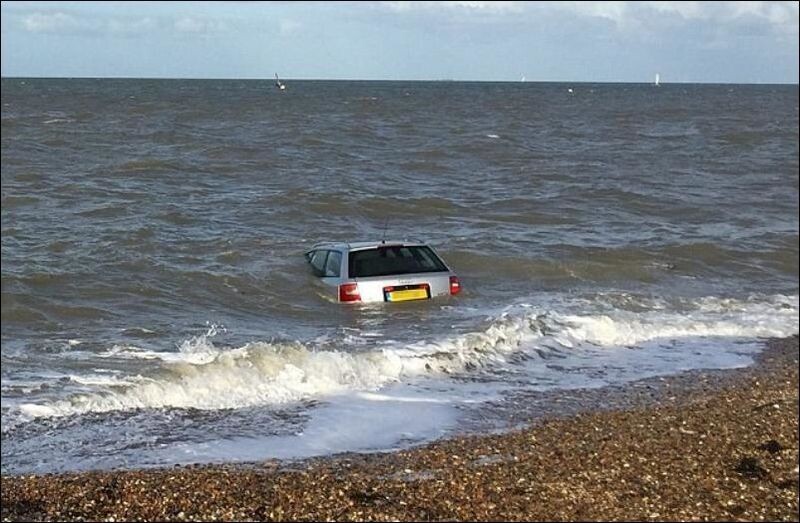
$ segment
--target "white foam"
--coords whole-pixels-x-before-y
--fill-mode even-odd
[[[221,409],[285,403],[315,396],[322,396],[351,391],[374,391],[389,383],[424,375],[432,376],[462,371],[468,364],[479,365],[483,362],[503,360],[503,354],[517,349],[524,338],[535,336],[526,317],[503,317],[488,326],[486,330],[437,342],[416,344],[352,353],[337,350],[326,351],[299,343],[278,343],[254,342],[239,348],[222,351],[212,346],[206,336],[194,338],[181,346],[181,353],[157,353],[153,351],[113,349],[113,355],[134,354],[138,357],[157,358],[165,363],[166,376],[133,386],[121,392],[107,392],[78,395],[46,405],[21,405],[20,410],[29,417],[70,415],[80,413],[169,407],[176,408]]]
[[[434,340],[422,340],[409,344],[387,343],[371,350],[326,350],[314,343],[289,342],[283,343],[253,342],[234,349],[217,349],[209,339],[217,333],[213,327],[204,335],[189,339],[178,347],[178,352],[158,352],[126,347],[113,347],[111,355],[156,359],[159,367],[147,378],[125,384],[125,377],[118,378],[113,385],[122,385],[121,390],[100,390],[49,403],[20,405],[20,412],[27,418],[122,410],[163,408],[228,409],[295,402],[303,399],[355,392],[376,393],[389,384],[408,382],[420,377],[444,379],[449,375],[487,366],[503,368],[510,354],[521,351],[532,355],[556,344],[562,348],[599,347],[606,351],[649,343],[668,345],[675,340],[706,338],[748,338],[789,336],[798,332],[798,297],[774,296],[737,300],[706,298],[686,303],[681,310],[669,310],[659,305],[640,312],[610,307],[607,303],[573,303],[569,312],[556,312],[527,305],[513,306],[499,314],[482,330]],[[104,389],[111,384],[98,381],[95,385]],[[377,400],[379,396],[365,396],[361,399]]]
[[[101,374],[103,375],[95,374],[83,376],[73,375],[68,376],[70,381],[77,384],[96,387],[110,387],[129,386],[147,379],[140,376],[119,377],[117,376]]]
[[[645,312],[634,312],[615,309],[612,314],[586,315],[566,315],[554,314],[553,317],[560,327],[553,337],[561,344],[570,347],[584,342],[604,346],[633,346],[656,339],[670,339],[696,337],[783,337],[798,333],[798,297],[781,296],[770,297],[763,301],[749,301],[714,298],[702,298],[695,301],[691,310],[681,313],[665,310],[661,307]]]
[[[441,436],[457,421],[450,401],[433,402],[411,396],[393,397],[391,391],[377,404],[373,404],[374,398],[349,395],[320,406],[304,426],[301,433],[289,435],[243,438],[219,439],[201,444],[180,442],[166,446],[156,451],[164,462],[187,461],[197,462],[243,460],[260,460],[266,457],[294,459],[350,451],[382,451],[394,448],[407,441],[421,441]]]
[[[182,342],[178,347],[178,352],[157,351],[145,349],[132,345],[113,345],[110,350],[98,355],[105,358],[142,359],[149,360],[156,359],[168,362],[182,362],[198,364],[210,363],[221,351],[214,346],[211,338],[226,330],[216,325],[209,325],[207,332],[202,335],[191,338]]]

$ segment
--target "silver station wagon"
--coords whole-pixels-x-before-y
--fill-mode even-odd
[[[416,300],[427,300],[435,297],[455,295],[462,289],[459,280],[430,246],[420,242],[380,241],[382,242],[322,243],[314,245],[305,255],[314,275],[318,277],[327,296],[340,302],[394,302]]]

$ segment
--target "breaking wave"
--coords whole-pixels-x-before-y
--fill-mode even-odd
[[[170,408],[213,410],[275,405],[334,394],[379,390],[387,384],[420,378],[447,379],[448,375],[478,372],[489,366],[513,365],[511,355],[521,352],[533,357],[547,351],[580,350],[584,347],[603,348],[635,347],[647,343],[673,343],[699,338],[757,338],[789,336],[798,333],[798,297],[778,295],[743,300],[707,298],[670,303],[657,299],[638,299],[634,305],[629,298],[617,296],[593,301],[593,312],[581,312],[591,306],[578,300],[559,312],[524,303],[508,306],[490,319],[484,328],[459,335],[404,344],[393,343],[353,352],[345,344],[331,351],[314,342],[273,342],[255,341],[236,348],[217,347],[212,340],[219,330],[213,325],[206,334],[186,340],[176,352],[149,351],[133,346],[114,346],[104,357],[153,359],[157,366],[153,374],[103,387],[98,382],[98,390],[47,403],[19,405],[22,420],[96,412]]]

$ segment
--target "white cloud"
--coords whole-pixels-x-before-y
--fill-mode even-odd
[[[107,21],[107,29],[109,33],[118,34],[140,34],[149,32],[157,28],[157,23],[152,18],[146,17],[147,18],[135,19],[112,19]]]
[[[227,27],[225,23],[217,20],[193,17],[183,17],[174,21],[174,28],[178,31],[184,33],[204,34],[216,32],[221,32],[227,30]]]
[[[600,2],[541,2],[536,6],[567,10],[579,15],[594,16],[610,19],[621,27],[637,26],[648,21],[659,15],[674,15],[686,21],[701,21],[722,26],[732,24],[754,22],[765,23],[777,31],[798,30],[798,2],[787,1],[700,2],[696,1],[654,1],[638,2],[602,1]]]
[[[165,18],[159,19],[148,16],[117,16],[81,15],[58,11],[34,11],[20,17],[22,29],[29,32],[40,33],[88,35],[106,35],[122,37],[128,37],[150,33],[159,29],[171,27],[179,33],[186,34],[205,35],[227,31],[229,26],[222,20],[210,18],[186,16],[174,18]]]
[[[524,8],[525,2],[509,1],[472,1],[463,0],[459,1],[443,1],[439,2],[417,1],[392,1],[380,2],[380,4],[395,12],[405,12],[419,10],[441,10],[477,12],[491,12],[495,13],[514,12],[521,12]]]
[[[454,9],[464,9],[478,11],[505,12],[521,12],[523,8],[523,3],[514,1],[449,1],[447,2],[443,2],[447,8]]]
[[[733,17],[745,17],[750,16],[763,19],[774,26],[796,34],[798,30],[798,19],[800,15],[800,4],[797,2],[739,2],[734,5]]]
[[[514,1],[464,1],[432,2],[418,1],[396,1],[376,2],[381,6],[393,12],[402,13],[417,11],[430,12],[462,12],[504,14],[535,13],[545,11],[571,13],[578,16],[601,18],[612,21],[620,28],[636,27],[648,22],[652,23],[655,17],[662,15],[673,15],[686,21],[697,20],[722,25],[753,22],[764,23],[778,31],[797,32],[799,11],[797,1],[730,1],[724,2],[678,1],[593,1],[526,2]]]
[[[565,10],[580,15],[610,19],[618,23],[625,18],[628,7],[628,2],[616,1],[602,1],[598,2],[560,2],[555,4],[551,3],[543,3],[541,7],[551,7],[557,10]]]
[[[36,12],[26,16],[22,20],[22,24],[24,29],[31,32],[46,32],[72,31],[80,28],[81,24],[78,19],[62,12],[45,13],[41,12]]]
[[[117,17],[113,18],[90,16],[81,17],[58,11],[49,12],[45,11],[36,11],[21,17],[21,26],[25,31],[37,33],[66,34],[81,34],[90,35],[105,34],[123,36],[142,34],[156,29],[158,25],[154,19],[147,17]]]

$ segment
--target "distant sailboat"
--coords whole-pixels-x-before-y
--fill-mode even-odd
[[[526,81],[526,77],[523,75],[521,78],[520,82],[524,82]]]
[[[655,77],[655,81],[654,84],[657,88],[660,84],[660,77],[659,73],[656,73]]]
[[[278,76],[276,72],[275,76],[276,80],[275,86],[280,90],[285,90],[287,86],[280,81]]]

